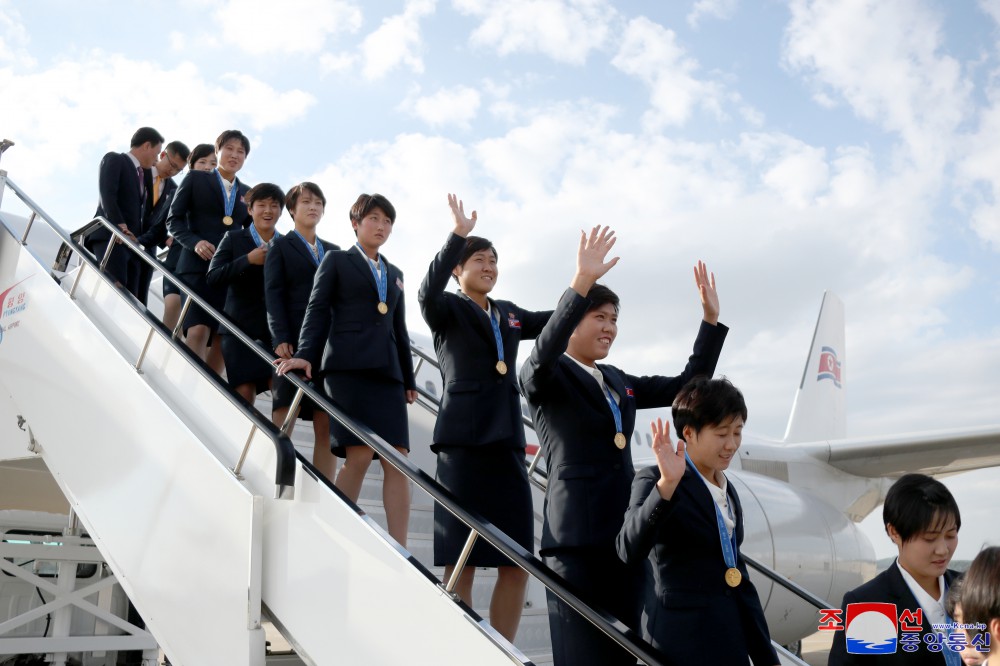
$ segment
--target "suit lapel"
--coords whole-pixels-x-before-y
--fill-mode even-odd
[[[376,295],[377,297],[378,291],[377,286],[375,282],[375,278],[369,260],[356,248],[347,251],[350,263],[360,272]]]
[[[495,347],[495,341],[491,324],[487,320],[485,311],[463,292],[459,291],[458,295],[465,304],[467,317],[472,323],[472,328],[489,344],[491,348]],[[490,301],[491,306],[495,309],[495,303]]]
[[[306,244],[293,230],[287,234],[289,242],[292,247],[294,252],[301,256],[302,261],[307,262],[309,266],[316,268],[316,259],[309,248],[307,248]],[[317,242],[322,242],[318,239],[317,237]]]
[[[607,399],[594,377],[589,372],[585,370],[573,359],[564,354],[560,360],[567,369],[567,373],[578,386],[579,390],[590,400],[594,408],[600,410],[607,415],[608,418],[613,418]]]

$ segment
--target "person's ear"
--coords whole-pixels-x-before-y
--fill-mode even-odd
[[[891,541],[898,546],[902,546],[902,540],[898,532],[892,524],[886,522],[885,528],[888,535]]]
[[[697,439],[697,432],[694,427],[690,425],[686,425],[682,430],[683,440],[688,444],[693,441]]]

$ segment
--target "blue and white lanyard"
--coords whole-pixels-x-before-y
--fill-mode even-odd
[[[228,196],[225,183],[219,171],[214,170],[220,185],[223,194],[225,215],[228,217],[232,217],[239,189],[235,177],[231,188],[230,188]]]
[[[612,412],[614,418],[616,429],[616,433],[623,433],[621,411],[619,406],[614,399],[606,382],[602,383],[605,395]]]
[[[736,533],[735,524],[732,534],[729,534],[719,506],[713,499],[713,504],[715,511],[724,561],[728,568],[736,568]],[[687,466],[696,474],[701,476],[689,455],[685,454]],[[730,507],[729,512],[731,518],[735,520]]]
[[[498,361],[504,361],[504,350],[499,325],[499,311],[496,317],[492,316],[490,312],[486,311],[485,313],[491,324],[495,339],[498,357]]]
[[[325,249],[320,239],[317,236],[315,248],[315,252],[313,247],[297,230],[293,230],[293,232],[302,242],[306,247],[310,255],[313,259],[317,266],[321,263],[325,253]]]
[[[271,241],[267,242],[264,241],[255,228],[255,227],[252,223],[249,229],[250,233],[255,243],[258,248],[265,245],[270,247],[276,239],[281,237],[280,233],[275,232],[272,237]]]
[[[375,262],[369,259],[360,243],[355,243],[359,250],[368,263],[374,279],[375,279],[380,303],[387,303],[387,271],[380,254],[378,256],[378,269],[376,270]]]

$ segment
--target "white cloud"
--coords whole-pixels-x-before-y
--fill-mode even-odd
[[[29,37],[28,32],[21,20],[20,14],[11,4],[8,0],[0,0],[0,65],[7,64],[22,67],[31,67],[35,61],[28,53]]]
[[[686,19],[689,25],[696,28],[703,17],[710,17],[718,19],[730,19],[735,13],[738,6],[738,0],[697,0],[694,4]]]
[[[792,16],[785,33],[784,60],[789,68],[807,75],[818,86],[817,102],[828,96],[845,100],[858,116],[900,135],[907,150],[907,157],[925,169],[941,169],[949,154],[951,138],[972,107],[969,97],[971,86],[963,77],[960,64],[953,57],[943,54],[942,19],[939,13],[914,0],[791,0],[790,7]]]
[[[469,38],[469,45],[491,47],[504,56],[516,53],[539,53],[556,61],[581,66],[591,51],[602,48],[609,40],[617,14],[612,4],[604,0],[506,0],[499,2],[492,0],[453,0],[453,5],[459,12],[479,18],[481,22]]]
[[[35,182],[43,182],[55,172],[70,174],[81,168],[96,180],[96,165],[81,164],[81,159],[98,151],[126,149],[133,130],[144,125],[156,127],[168,140],[181,139],[190,145],[213,141],[221,130],[238,126],[246,132],[256,132],[290,123],[304,115],[316,99],[302,90],[279,90],[247,74],[230,74],[208,81],[194,64],[186,61],[168,69],[153,61],[134,60],[96,50],[57,62],[45,70],[31,71],[0,69],[0,87],[10,99],[32,99],[32,104],[5,105],[4,133],[19,144],[4,157],[5,166],[17,169],[19,185],[26,187]],[[181,112],[175,100],[190,100],[198,112]],[[92,201],[81,202],[80,217],[91,214]],[[45,186],[37,188],[33,195],[41,198],[50,193]],[[166,104],[163,90],[172,91]]]
[[[679,46],[674,32],[642,16],[628,22],[620,47],[612,62],[616,68],[644,82],[650,89],[652,109],[644,115],[644,126],[653,132],[667,125],[683,125],[690,118],[696,107],[700,107],[713,113],[717,117],[723,117],[721,108],[722,88],[718,84],[697,79],[694,74],[698,69],[698,62]]]
[[[341,53],[337,54],[327,53],[323,53],[320,57],[319,62],[323,71],[328,73],[345,71],[349,69],[354,65],[358,58],[356,55],[349,53]]]
[[[451,88],[442,89],[430,95],[422,96],[410,96],[403,102],[402,106],[406,111],[422,120],[433,127],[455,125],[464,128],[468,128],[472,120],[476,117],[480,104],[480,93],[474,88],[463,86],[456,86]]]
[[[362,11],[354,0],[325,0],[319,3],[308,0],[283,0],[279,3],[272,0],[229,0],[213,14],[224,41],[254,55],[285,54],[311,54],[321,52],[328,37],[341,33],[355,33],[362,25]]]
[[[424,68],[422,52],[424,48],[419,20],[434,13],[437,0],[407,0],[403,13],[386,18],[376,30],[368,35],[361,44],[361,50],[364,62],[363,74],[367,80],[378,80],[397,67],[404,66],[418,74],[423,72]]]

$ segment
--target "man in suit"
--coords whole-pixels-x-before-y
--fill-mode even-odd
[[[210,261],[224,234],[231,229],[247,228],[251,221],[244,198],[249,188],[235,176],[242,167],[250,149],[249,141],[239,130],[227,130],[217,138],[215,145],[218,161],[218,168],[212,172],[190,171],[179,186],[169,209],[167,220],[167,230],[184,248],[178,261],[177,274],[196,293],[217,310],[222,310],[227,292],[223,286],[209,286],[205,278]],[[218,372],[222,370],[222,357],[216,336],[218,322],[199,306],[192,305],[182,325],[188,346]],[[214,340],[211,361],[207,353],[210,339]]]
[[[728,328],[718,323],[719,305],[714,281],[700,261],[695,273],[704,315],[692,356],[679,377],[629,375],[613,366],[595,363],[606,358],[617,333],[618,298],[610,289],[595,283],[618,261],[603,262],[614,241],[613,232],[597,228],[581,240],[576,274],[519,374],[523,391],[532,409],[548,472],[541,553],[547,565],[564,578],[586,601],[602,607],[634,630],[638,628],[642,567],[625,565],[616,555],[615,540],[627,509],[634,469],[628,444],[633,431],[637,409],[669,406],[680,388],[696,375],[713,375]],[[635,659],[550,592],[549,617],[555,666],[635,664]]]
[[[150,256],[155,256],[157,248],[164,248],[169,244],[166,226],[167,213],[177,186],[172,177],[183,171],[190,152],[186,145],[178,140],[167,144],[152,169],[152,185],[150,203],[147,214],[144,219],[142,234],[136,238]],[[153,274],[153,268],[145,262],[139,261],[139,292],[137,296],[143,304],[147,304],[149,287]]]
[[[724,474],[740,447],[747,409],[743,394],[726,379],[696,378],[687,384],[673,401],[672,418],[679,440],[675,451],[670,443],[670,423],[654,422],[652,448],[657,464],[640,470],[633,483],[630,505],[617,540],[618,554],[624,562],[642,563],[649,557],[653,572],[644,589],[643,637],[664,653],[668,664],[695,664],[704,661],[705,645],[713,645],[712,662],[720,664],[747,664],[750,659],[755,666],[777,666],[780,662],[772,644],[758,593],[749,578],[747,567],[739,548],[744,536],[743,514],[739,496]]]
[[[141,127],[132,136],[129,153],[108,152],[102,159],[99,171],[99,203],[95,216],[103,217],[123,231],[133,240],[142,233],[142,224],[148,210],[150,192],[152,185],[151,168],[155,163],[164,140],[158,131],[149,127]],[[132,255],[132,251],[119,245],[111,233],[102,227],[87,238],[85,245],[101,262],[110,242],[120,246],[112,249],[105,270],[117,284],[138,297],[140,284],[140,260]]]
[[[941,482],[922,474],[908,474],[899,478],[888,491],[883,508],[883,522],[888,535],[899,550],[897,560],[873,579],[844,595],[842,620],[846,623],[848,604],[864,602],[882,602],[895,604],[897,617],[905,617],[897,623],[897,642],[895,652],[888,654],[851,654],[867,647],[854,639],[847,627],[834,633],[829,660],[829,666],[890,666],[894,665],[949,666],[961,664],[960,654],[946,649],[936,652],[929,651],[923,637],[933,633],[933,625],[947,623],[947,615],[944,606],[948,588],[958,573],[947,568],[956,549],[961,521],[960,511],[952,494]],[[903,647],[913,635],[920,640],[917,651],[905,651]],[[907,624],[915,628],[919,623],[919,632],[903,632]]]
[[[325,254],[342,248],[318,237],[316,229],[324,214],[326,198],[319,186],[311,182],[303,182],[292,187],[285,196],[285,205],[294,222],[294,229],[290,233],[275,240],[265,259],[264,270],[264,284],[267,319],[275,354],[281,359],[290,359],[295,352],[317,269]],[[331,451],[329,417],[325,411],[314,408],[312,401],[307,398],[301,403],[298,418],[312,421],[314,433],[313,465],[332,482],[336,477],[336,458]],[[281,375],[274,377],[272,388],[272,420],[277,425],[283,425],[297,388]]]

